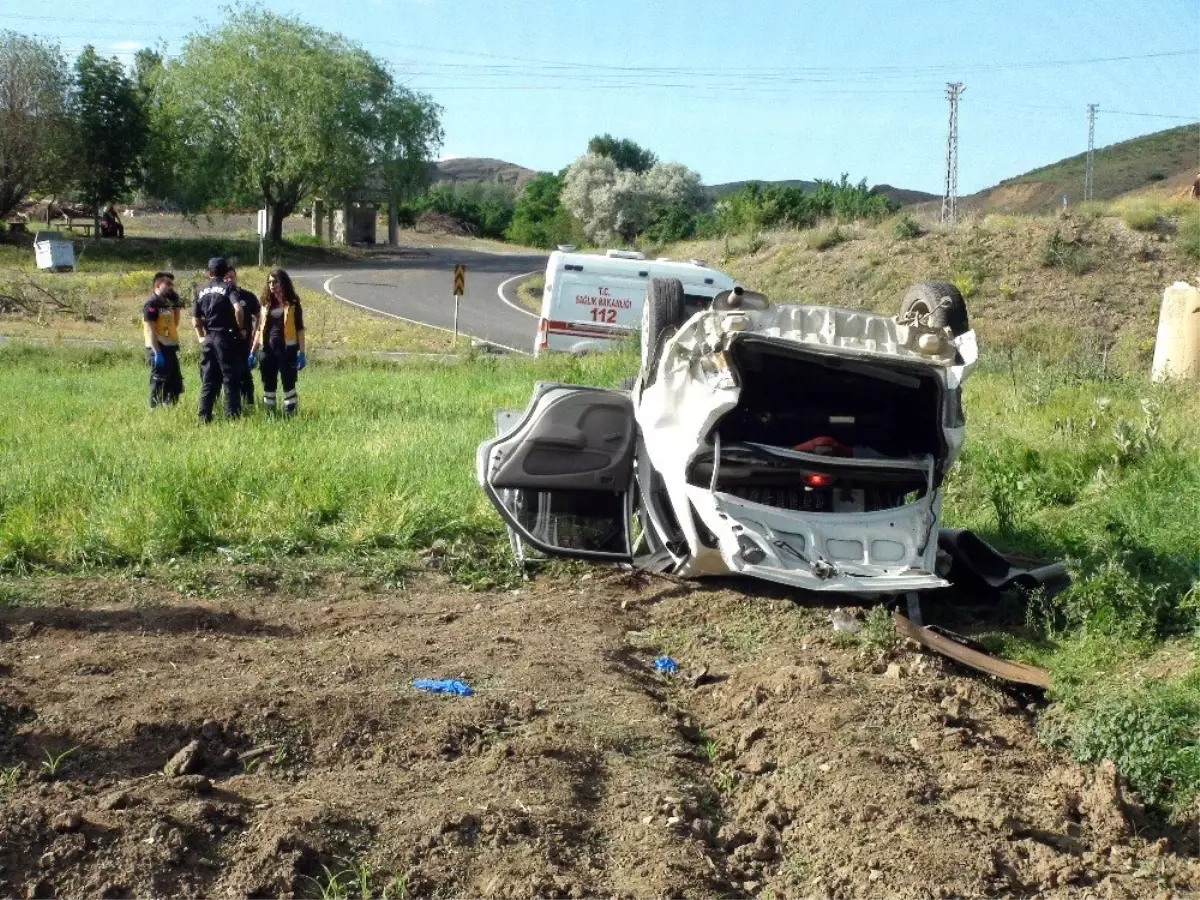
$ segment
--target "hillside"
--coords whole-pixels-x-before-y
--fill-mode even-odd
[[[990,215],[953,230],[934,227],[913,238],[899,237],[891,222],[826,229],[770,232],[760,237],[691,242],[666,248],[662,253],[679,258],[699,257],[779,302],[819,303],[894,313],[908,285],[925,278],[955,281],[967,296],[972,323],[989,355],[1010,350],[1056,357],[1073,356],[1092,366],[1105,365],[1142,371],[1148,366],[1162,289],[1176,280],[1194,280],[1200,245],[1194,222],[1163,217],[1152,231],[1134,231],[1119,217],[1090,216],[1022,217]]]
[[[1177,193],[1181,186],[1190,185],[1200,166],[1200,130],[1193,124],[1157,132],[1097,149],[1094,155],[1094,199],[1104,201],[1164,184],[1168,193]],[[1061,207],[1062,195],[1066,194],[1070,205],[1082,201],[1086,154],[1079,154],[1006,180],[993,187],[964,198],[960,202],[965,209],[974,211],[1034,214],[1045,213]]]
[[[441,182],[458,184],[490,182],[504,184],[519,187],[535,176],[537,172],[519,165],[496,159],[464,157],[440,161],[431,164],[431,180],[436,183]]]
[[[899,188],[886,184],[873,186],[872,192],[883,194],[896,203],[902,206],[936,199],[938,195],[916,190]],[[705,186],[704,190],[711,199],[718,200],[753,182],[753,179]],[[815,190],[818,182],[806,180],[781,180],[777,181],[758,181],[765,187],[797,187],[807,191]]]

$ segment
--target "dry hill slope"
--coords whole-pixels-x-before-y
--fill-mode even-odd
[[[1200,126],[1189,124],[1103,147],[1094,152],[1094,198],[1103,202],[1168,181],[1174,187],[1190,183],[1200,169]],[[1086,154],[1080,154],[1003,181],[998,185],[961,199],[962,206],[970,211],[1033,214],[1047,213],[1061,207],[1064,192],[1070,205],[1082,201]]]

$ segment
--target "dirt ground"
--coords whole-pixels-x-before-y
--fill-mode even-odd
[[[369,896],[604,897],[1180,897],[1200,891],[1200,864],[1192,834],[1152,825],[1108,765],[1081,767],[1035,743],[1032,701],[909,645],[883,652],[831,630],[828,610],[730,584],[696,586],[602,569],[580,570],[571,577],[541,577],[515,592],[471,593],[432,573],[390,590],[335,575],[308,586],[242,576],[239,589],[185,597],[155,579],[64,579],[41,584],[36,602],[0,607],[0,896],[345,897]],[[410,682],[423,677],[463,678],[475,691],[468,697],[421,693]],[[656,673],[653,660],[667,651],[680,663],[674,676]]]

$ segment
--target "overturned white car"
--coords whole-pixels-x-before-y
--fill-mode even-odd
[[[741,573],[810,590],[899,595],[948,584],[937,569],[941,487],[965,437],[960,388],[978,354],[959,291],[945,282],[920,282],[908,291],[898,317],[822,306],[768,304],[763,296],[735,289],[685,320],[683,289],[675,280],[655,279],[649,284],[643,319],[641,372],[628,391],[539,382],[525,412],[498,412],[497,437],[481,445],[477,455],[477,479],[505,520],[519,555],[529,546],[549,555],[629,562],[689,576]]]

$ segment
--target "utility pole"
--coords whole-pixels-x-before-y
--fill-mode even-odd
[[[965,88],[962,82],[947,83],[946,96],[949,102],[949,121],[946,158],[946,180],[941,212],[941,222],[948,222],[953,226],[956,222],[957,189],[958,127],[958,101]]]
[[[1095,120],[1098,104],[1093,103],[1087,105],[1088,125],[1088,144],[1085,169],[1084,202],[1091,202],[1094,198],[1094,165],[1093,161],[1094,151],[1094,132]]]

